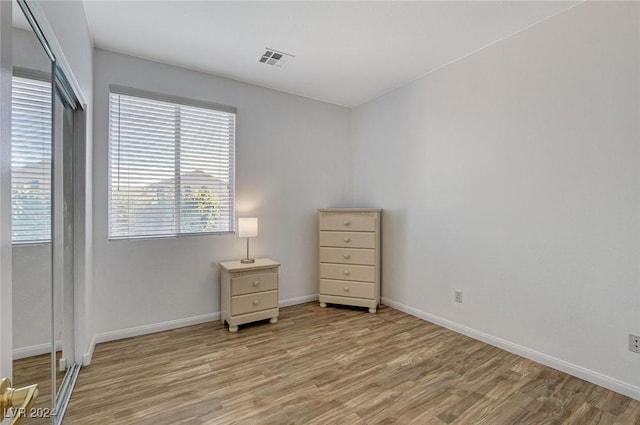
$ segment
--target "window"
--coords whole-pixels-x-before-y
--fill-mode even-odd
[[[234,192],[235,108],[208,104],[112,86],[110,95],[109,128],[109,239],[145,238],[233,232],[234,223]]]
[[[16,244],[49,242],[51,238],[51,129],[52,125],[51,106],[51,82],[14,75],[12,79],[12,95],[11,182],[12,242]]]

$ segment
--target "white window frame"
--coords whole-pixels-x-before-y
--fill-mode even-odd
[[[12,78],[12,108],[14,112],[12,115],[12,127],[11,150],[12,154],[11,163],[11,208],[12,224],[11,239],[13,245],[25,245],[46,244],[51,243],[52,221],[52,208],[51,204],[52,198],[52,190],[53,180],[51,172],[53,148],[52,143],[52,125],[53,119],[52,100],[52,84],[50,75],[42,72],[29,70],[20,68],[14,68]],[[14,102],[17,102],[16,97],[15,80],[16,78],[28,80],[46,85],[48,90],[48,98],[49,112],[48,119],[38,129],[42,130],[42,127],[46,127],[48,132],[49,137],[43,142],[48,145],[49,154],[43,153],[41,159],[43,168],[42,171],[48,181],[48,202],[44,203],[46,208],[42,209],[41,213],[45,215],[46,223],[45,227],[39,226],[41,237],[21,238],[17,238],[15,226],[16,225],[14,208],[16,185],[16,173],[18,169],[15,167],[16,159],[16,154],[15,147],[16,143],[14,129],[17,108]],[[23,152],[19,155],[23,157],[27,154],[24,152],[25,146],[21,146]]]
[[[235,230],[235,157],[237,108],[230,106],[206,102],[115,85],[110,85],[109,99],[108,174],[108,237],[110,241],[141,239],[173,238],[187,236],[233,234]],[[174,146],[174,181],[175,191],[172,196],[176,212],[173,217],[174,231],[157,233],[153,230],[146,234],[134,231],[128,230],[126,235],[117,232],[116,226],[113,222],[114,213],[113,198],[114,177],[118,182],[120,177],[115,174],[119,170],[118,165],[114,163],[116,157],[121,158],[120,153],[114,154],[114,149],[119,149],[116,133],[120,135],[120,129],[114,131],[115,118],[113,114],[115,98],[123,96],[149,102],[158,102],[178,108],[187,108],[205,110],[226,114],[233,116],[228,144],[224,150],[228,150],[228,156],[224,156],[228,161],[228,197],[223,204],[229,207],[222,213],[226,224],[224,229],[211,231],[182,231],[181,214],[177,211],[181,210],[181,181],[183,177],[180,157],[183,145],[180,128],[183,121],[182,114],[176,114],[176,120],[173,128],[176,135]]]

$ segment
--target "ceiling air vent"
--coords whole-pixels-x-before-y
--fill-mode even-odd
[[[269,48],[266,48],[265,53],[260,57],[259,62],[268,65],[273,66],[277,68],[284,68],[288,63],[292,61],[295,56]]]

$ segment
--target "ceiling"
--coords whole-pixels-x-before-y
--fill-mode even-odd
[[[531,1],[469,2],[447,1],[432,2],[356,1],[221,2],[217,1],[116,1],[84,0],[85,12],[96,47],[192,69],[349,107],[357,106],[494,42],[550,17],[572,6],[575,2]],[[292,54],[296,57],[283,68],[271,67],[258,62],[266,47]]]

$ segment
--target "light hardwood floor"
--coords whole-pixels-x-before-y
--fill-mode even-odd
[[[588,425],[603,424],[640,425],[640,402],[384,306],[375,315],[356,308],[338,307],[320,308],[316,302],[281,309],[280,321],[274,325],[267,323],[241,326],[238,333],[230,334],[219,321],[97,345],[91,366],[82,369],[64,421],[64,425],[81,424],[190,424],[439,424],[465,425],[472,424],[567,424]]]
[[[51,354],[42,354],[13,361],[13,386],[17,388],[33,384],[38,384],[39,395],[31,408],[41,412],[40,418],[35,415],[24,422],[28,425],[46,425],[51,424],[50,412],[52,411],[51,392]],[[56,371],[56,388],[60,388],[64,376],[64,372]],[[61,352],[56,352],[57,362],[61,357]]]

